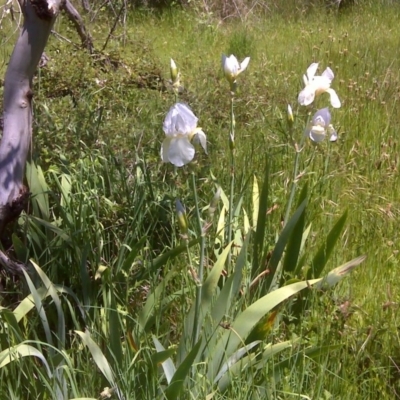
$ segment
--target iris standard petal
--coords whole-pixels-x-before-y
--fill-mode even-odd
[[[230,56],[224,58],[223,67],[225,75],[232,77],[236,76],[240,67],[238,61],[234,55],[230,55]]]
[[[176,106],[178,112],[182,119],[182,126],[179,126],[180,130],[181,129],[180,133],[187,134],[191,133],[196,127],[197,125],[198,119],[187,105],[183,103],[177,103]]]
[[[324,70],[324,71],[321,76],[326,77],[331,82],[334,78],[334,74],[332,70],[328,67]]]
[[[315,75],[318,68],[319,63],[313,63],[308,67],[307,72],[307,77],[309,81],[313,79]]]
[[[173,112],[173,107],[171,107],[164,120],[163,125],[163,129],[166,135],[173,135],[172,125],[172,121],[174,110]]]
[[[339,98],[338,97],[337,93],[332,89],[330,88],[325,91],[330,94],[330,99],[332,107],[336,108],[340,108],[341,107],[341,103]]]
[[[328,108],[324,108],[319,110],[314,114],[314,115],[312,119],[312,124],[315,125],[320,125],[324,127],[328,127],[328,124],[329,126],[331,120],[331,116],[330,112]]]
[[[182,166],[187,164],[194,158],[195,150],[193,146],[187,137],[182,137],[178,138],[173,138],[171,139],[168,151],[168,160],[174,165],[178,167],[182,167]]]
[[[198,119],[187,105],[182,103],[176,103],[169,111],[164,121],[163,125],[163,129],[166,135],[174,136],[179,134],[183,135],[187,135],[191,133],[196,127]]]
[[[246,57],[242,62],[240,66],[240,72],[242,72],[247,68],[250,61],[250,57]]]

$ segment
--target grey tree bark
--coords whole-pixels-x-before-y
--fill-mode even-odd
[[[3,135],[0,144],[0,236],[8,223],[18,217],[29,198],[29,191],[24,185],[24,172],[32,137],[32,107],[33,89],[32,85],[34,74],[46,44],[55,20],[66,0],[18,0],[24,17],[22,27],[7,68],[4,83],[4,98],[3,103],[4,115]]]

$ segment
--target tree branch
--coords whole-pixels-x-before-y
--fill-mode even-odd
[[[0,265],[2,265],[5,270],[14,275],[18,274],[22,274],[23,270],[27,271],[28,267],[28,265],[15,261],[9,258],[5,253],[0,250]]]
[[[91,36],[89,32],[87,31],[83,21],[79,13],[70,1],[71,0],[66,0],[64,7],[65,12],[70,20],[74,25],[81,39],[83,46],[88,50],[91,55],[94,50],[93,41]]]
[[[90,10],[89,0],[82,0],[82,6],[86,12],[89,12]]]

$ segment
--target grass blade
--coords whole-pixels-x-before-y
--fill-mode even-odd
[[[305,223],[306,208],[305,210],[305,207],[294,227],[289,239],[288,243],[286,247],[286,252],[282,268],[283,272],[293,273],[295,271],[299,256],[302,242],[303,235]],[[300,207],[304,200],[305,201],[307,206],[307,198],[308,186],[306,183],[303,188],[300,194],[298,202],[298,207]]]
[[[233,365],[238,363],[238,362],[244,355],[249,353],[251,349],[258,345],[262,341],[258,340],[257,340],[239,349],[231,356],[229,358],[222,366],[219,372],[215,378],[213,382],[214,384],[218,382]],[[226,388],[222,389],[223,390]]]
[[[49,206],[48,193],[49,189],[46,183],[41,167],[37,166],[33,163],[26,163],[26,175],[30,190],[32,194],[32,202],[34,210],[36,216],[43,218],[45,221],[49,221],[50,217],[50,211]]]
[[[179,366],[176,371],[169,386],[166,388],[165,394],[168,400],[174,400],[178,398],[184,386],[185,380],[189,373],[201,345],[201,338],[187,356]]]
[[[60,342],[60,348],[65,348],[65,331],[66,333],[65,324],[65,320],[64,313],[62,308],[61,301],[58,295],[56,288],[47,276],[39,266],[32,261],[31,263],[35,269],[42,281],[44,285],[46,290],[51,297],[56,307],[57,313],[57,328],[58,338]]]
[[[252,260],[253,262],[251,274],[251,278],[254,279],[261,271],[259,270],[260,268],[261,257],[263,250],[265,235],[267,215],[268,205],[269,179],[269,165],[268,160],[266,157],[265,166],[264,179],[258,204],[257,223],[255,235],[254,240],[253,255]],[[253,214],[254,216],[254,209]]]
[[[281,268],[278,268],[279,263],[281,260],[283,253],[291,235],[299,220],[302,216],[304,212],[307,203],[307,199],[304,199],[293,215],[287,223],[283,229],[275,246],[270,260],[268,264],[268,269],[270,270],[270,274],[266,276],[266,277],[263,283],[263,291],[266,292],[270,291],[277,281],[279,277],[281,272]]]
[[[333,227],[327,236],[326,240],[320,248],[312,261],[311,266],[307,274],[307,279],[311,279],[313,277],[318,277],[321,275],[324,268],[336,244],[344,227],[345,222],[347,218],[348,213],[347,209],[338,220]]]
[[[142,280],[153,272],[160,268],[164,265],[170,260],[171,260],[187,250],[188,248],[192,247],[200,242],[201,236],[197,238],[192,240],[187,244],[182,244],[176,247],[152,260],[151,264],[148,268],[144,268],[142,274],[136,278],[138,280]]]
[[[81,332],[83,331],[74,331],[80,336],[84,345],[87,346],[97,366],[111,386],[114,387],[116,386],[115,383],[114,375],[110,366],[106,358],[102,352],[100,348],[93,340],[90,335],[89,331]]]
[[[171,358],[169,356],[168,358],[162,361],[162,367],[164,371],[165,376],[167,380],[168,384],[170,384],[176,371],[176,368]],[[157,352],[157,354],[160,358],[160,354],[164,355],[169,353],[172,349],[166,350],[154,335],[153,337],[153,341],[155,345]]]
[[[198,326],[200,332],[205,318],[210,311],[213,297],[214,297],[217,285],[232,245],[232,241],[223,251],[218,258],[214,266],[210,272],[202,287],[201,301]],[[188,340],[190,340],[192,333],[194,324],[195,312],[195,304],[193,304],[185,321],[184,326],[184,332],[179,347],[178,360],[177,364],[179,365],[186,356],[186,344]]]
[[[52,374],[49,365],[46,360],[46,359],[42,353],[34,347],[26,344],[21,343],[13,347],[3,350],[0,354],[0,369],[2,368],[11,362],[28,356],[33,356],[38,358],[42,361],[46,368],[49,377],[51,378]]]
[[[41,320],[46,337],[47,343],[51,346],[53,346],[52,333],[50,327],[44,307],[43,300],[42,296],[40,296],[33,283],[30,277],[24,269],[23,273],[27,282],[30,291],[32,296],[33,301]],[[45,288],[45,292],[49,293],[47,288]]]
[[[214,374],[219,370],[224,358],[228,358],[235,351],[239,344],[243,343],[254,327],[258,322],[262,318],[275,307],[285,300],[307,287],[320,281],[320,279],[295,283],[278,289],[266,295],[251,305],[237,317],[229,330],[223,334],[215,347],[215,351],[210,355],[210,367],[208,373],[208,378],[213,379]]]

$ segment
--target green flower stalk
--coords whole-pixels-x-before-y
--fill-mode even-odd
[[[209,205],[208,211],[209,219],[212,220],[214,216],[215,212],[221,196],[221,189],[222,188],[218,187]]]
[[[290,212],[292,203],[294,199],[295,192],[297,184],[297,179],[298,173],[300,152],[301,152],[304,142],[304,134],[301,140],[300,147],[297,143],[294,137],[293,131],[294,123],[294,117],[292,109],[289,103],[287,110],[287,119],[289,131],[289,135],[291,139],[293,147],[296,153],[295,158],[293,169],[293,175],[290,194],[288,203],[286,209],[283,226],[285,226],[289,219]]]
[[[200,212],[200,207],[197,193],[196,184],[195,174],[192,172],[192,185],[195,202],[195,206],[198,226],[198,231],[201,236],[200,245],[200,256],[197,276],[195,280],[196,284],[196,294],[195,311],[193,328],[192,339],[192,343],[193,347],[197,342],[199,337],[199,325],[200,311],[202,296],[202,288],[204,272],[205,245],[205,236],[203,228],[202,223]]]
[[[234,104],[234,98],[237,86],[237,77],[247,68],[250,61],[250,57],[246,57],[240,64],[234,55],[227,56],[223,54],[222,57],[222,66],[225,78],[226,78],[230,85],[231,99],[229,143],[230,153],[230,173],[231,177],[230,184],[229,209],[227,243],[228,243],[232,240],[233,218],[234,208],[233,204],[235,176],[235,127]],[[230,267],[232,254],[229,252],[227,263],[228,268]]]

